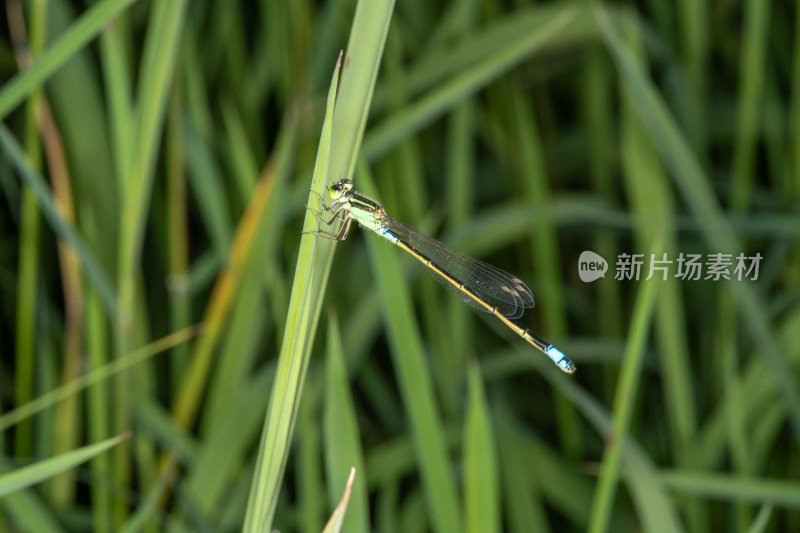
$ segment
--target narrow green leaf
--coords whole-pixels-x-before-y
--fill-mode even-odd
[[[765,478],[754,478],[715,472],[687,471],[666,471],[661,474],[662,481],[669,487],[674,490],[709,498],[756,503],[769,502],[772,506],[794,509],[800,509],[800,483],[794,480]]]
[[[590,531],[597,533],[607,531],[609,524],[619,476],[624,444],[622,436],[629,433],[632,414],[636,401],[644,354],[660,284],[657,279],[645,283],[644,289],[639,292],[633,312],[633,323],[630,331],[622,368],[615,395],[611,438],[607,439],[602,461],[598,485],[593,504]],[[658,249],[661,240],[654,242],[654,249]]]
[[[38,462],[34,464],[0,476],[0,497],[10,494],[55,476],[91,459],[130,437],[131,433],[129,432],[92,445],[86,446],[58,456]]]
[[[468,401],[464,431],[464,506],[466,531],[475,533],[501,531],[500,508],[500,487],[498,479],[496,448],[493,435],[495,435],[484,393],[480,369],[476,362],[470,364],[468,376]]]
[[[159,353],[163,352],[189,339],[198,333],[199,327],[189,327],[169,335],[140,348],[101,367],[95,369],[75,380],[41,396],[30,402],[0,416],[0,432],[27,418],[92,385],[108,378]]]
[[[315,284],[315,256],[317,248],[317,239],[312,235],[304,235],[301,239],[291,296],[278,366],[268,408],[243,527],[244,532],[270,531],[287,459],[314,332],[316,328],[316,320],[322,296],[321,288]],[[319,144],[312,183],[315,191],[321,189],[328,173],[333,124],[333,116],[341,59],[341,54],[335,68],[328,96],[326,113]],[[316,218],[308,212],[304,224],[304,231],[312,231],[316,226]],[[329,269],[329,263],[323,270]],[[312,197],[309,193],[309,203]]]
[[[0,124],[0,144],[15,166],[22,180],[35,194],[41,210],[54,232],[68,244],[74,248],[88,274],[89,281],[95,285],[110,315],[115,315],[117,311],[117,297],[106,274],[80,234],[74,225],[64,219],[56,206],[49,188],[42,177],[31,168],[23,151],[12,134],[4,124]]]
[[[347,480],[346,473],[353,469],[361,473],[362,482],[355,486],[351,495],[348,514],[344,522],[348,532],[366,532],[370,530],[369,519],[368,494],[363,480],[366,479],[357,415],[350,389],[338,321],[335,314],[331,312],[327,337],[328,341],[323,419],[327,483],[331,502],[335,502],[341,487]]]
[[[79,50],[83,47],[116,17],[137,0],[105,0],[95,4],[58,39],[49,48],[42,56],[38,58],[32,67],[19,74],[0,89],[0,120],[4,120],[11,110],[18,105],[57,70],[62,66]]]
[[[637,66],[632,52],[621,38],[604,7],[595,5],[595,15],[607,46],[618,68],[621,78],[629,93],[633,104],[666,165],[671,171],[671,176],[693,215],[697,218],[701,232],[708,247],[716,252],[739,253],[738,239],[724,214],[711,186],[711,181],[706,175],[673,117],[644,71]],[[726,283],[730,291],[734,294],[747,329],[765,362],[772,378],[779,387],[790,410],[795,439],[800,439],[800,391],[789,377],[793,374],[787,369],[776,344],[769,317],[762,298],[750,284],[731,280]]]

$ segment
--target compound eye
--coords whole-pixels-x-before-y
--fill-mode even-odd
[[[343,187],[341,183],[337,183],[332,185],[329,187],[329,196],[333,199],[337,199],[341,196],[343,191]]]

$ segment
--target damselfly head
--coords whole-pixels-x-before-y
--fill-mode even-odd
[[[352,184],[351,180],[347,179],[343,179],[330,186],[328,191],[331,198],[335,200],[339,199],[342,195],[352,189]]]

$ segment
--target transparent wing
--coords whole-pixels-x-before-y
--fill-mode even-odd
[[[382,219],[386,226],[420,253],[429,258],[443,270],[467,286],[481,298],[498,309],[501,314],[510,318],[519,318],[526,308],[535,306],[533,296],[526,284],[516,277],[491,265],[449,248],[442,243],[418,231],[414,228],[386,214]],[[460,292],[456,291],[466,303],[482,311],[487,311],[470,297]],[[453,286],[441,278],[436,272],[429,271],[449,288]]]

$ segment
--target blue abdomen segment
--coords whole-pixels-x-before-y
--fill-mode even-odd
[[[545,354],[561,369],[568,373],[574,373],[575,369],[574,365],[565,355],[565,354],[558,349],[554,345],[549,345],[547,349],[545,350]]]
[[[388,228],[384,227],[379,229],[377,233],[388,240],[393,243],[397,243],[400,238]]]

